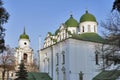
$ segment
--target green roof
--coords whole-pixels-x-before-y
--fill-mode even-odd
[[[55,32],[55,35],[57,35],[60,31],[58,28]]]
[[[90,21],[97,22],[95,16],[89,13],[88,12],[87,10],[86,13],[81,16],[80,21],[81,22]]]
[[[120,70],[113,70],[111,71],[103,71],[94,77],[92,80],[116,80],[120,75]]]
[[[97,42],[102,43],[106,41],[100,36],[96,33],[92,32],[91,33],[87,33],[79,34],[73,34],[72,37],[73,38],[86,41]]]
[[[65,25],[68,27],[78,27],[78,23],[77,20],[74,19],[72,15],[71,15],[69,19],[65,22]]]
[[[52,33],[50,32],[47,33],[50,35],[52,35]]]
[[[28,72],[28,80],[52,80],[48,74],[46,73],[34,72]]]
[[[23,34],[20,35],[20,39],[28,39],[29,41],[29,36],[26,34],[25,29],[24,27],[24,31]]]

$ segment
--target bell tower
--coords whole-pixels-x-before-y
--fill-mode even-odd
[[[29,36],[26,34],[25,27],[23,32],[20,36],[18,42],[18,48],[17,46],[15,50],[15,54],[16,62],[15,60],[16,69],[18,69],[18,65],[22,62],[20,61],[23,60],[26,68],[27,68],[27,71],[31,71],[30,65],[33,63],[33,50],[30,46],[30,41]]]

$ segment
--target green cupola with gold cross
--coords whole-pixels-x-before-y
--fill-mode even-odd
[[[23,34],[21,34],[19,39],[28,39],[29,41],[29,37],[26,33],[25,28],[24,29]]]

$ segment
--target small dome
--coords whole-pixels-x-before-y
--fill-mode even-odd
[[[28,39],[29,41],[29,36],[26,34],[25,29],[24,27],[24,31],[23,34],[20,35],[20,39]]]
[[[97,22],[95,16],[89,13],[88,12],[87,10],[86,13],[81,16],[80,21],[81,22],[90,21]]]
[[[68,27],[77,27],[78,25],[78,24],[77,20],[74,19],[72,15],[71,15],[69,19],[65,22],[65,25]]]

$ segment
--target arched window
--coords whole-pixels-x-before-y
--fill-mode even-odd
[[[59,65],[59,55],[60,54],[56,53],[56,66]]]
[[[82,26],[82,32],[84,32],[84,26]]]
[[[65,64],[65,53],[66,52],[62,51],[62,64]]]
[[[13,77],[13,73],[11,73],[11,77]]]
[[[96,65],[100,64],[98,62],[98,54],[95,54]]]
[[[23,56],[24,63],[27,63],[27,54],[25,52]]]
[[[95,62],[97,66],[99,63],[99,53],[96,49],[95,54]]]

